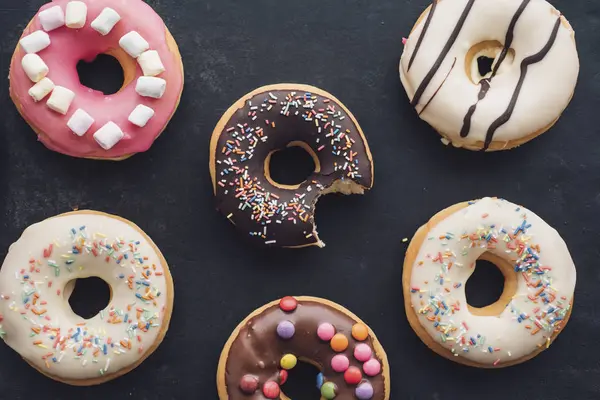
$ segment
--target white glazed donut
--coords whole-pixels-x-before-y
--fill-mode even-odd
[[[168,328],[173,302],[173,285],[167,264],[161,253],[148,236],[135,225],[121,218],[93,211],[77,211],[54,217],[28,227],[17,242],[11,246],[0,273],[0,336],[32,366],[49,377],[72,385],[89,385],[102,383],[132,370],[154,351],[163,339]],[[95,316],[86,320],[75,314],[69,306],[68,300],[77,279],[93,276],[103,279],[111,287],[111,299],[108,306]]]
[[[572,98],[579,72],[579,63],[573,30],[567,21],[554,7],[544,0],[435,0],[417,22],[406,42],[400,65],[400,77],[406,91],[419,115],[443,136],[442,142],[474,150],[503,150],[521,145],[549,129],[557,120]],[[491,71],[483,76],[478,73],[477,60],[482,56],[494,59]]]
[[[576,278],[576,270],[566,245],[557,232],[533,212],[501,199],[485,198],[475,202],[461,203],[440,212],[416,233],[407,251],[403,274],[403,285],[407,315],[413,329],[432,350],[454,361],[477,367],[502,367],[517,364],[533,357],[549,346],[566,324],[571,311]],[[497,302],[484,308],[474,308],[467,304],[465,284],[473,272],[478,259],[489,260],[498,266],[506,278],[503,294]]]

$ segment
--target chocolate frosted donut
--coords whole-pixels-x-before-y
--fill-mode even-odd
[[[268,304],[255,311],[236,328],[223,349],[220,359],[217,376],[218,393],[221,400],[275,399],[288,400],[279,387],[285,382],[298,360],[309,362],[322,370],[317,377],[317,386],[321,394],[321,399],[339,399],[380,400],[389,399],[390,393],[389,367],[385,353],[373,332],[356,316],[338,304],[319,298],[303,296],[294,298],[289,296]]]
[[[292,84],[279,84],[260,88],[242,97],[223,116],[213,132],[210,149],[210,170],[218,208],[235,226],[259,243],[272,246],[285,247],[324,246],[317,233],[314,221],[315,204],[321,195],[336,192],[347,194],[363,194],[365,189],[371,189],[373,182],[373,162],[367,142],[355,118],[336,98],[326,92],[311,86]],[[300,185],[285,185],[272,181],[269,172],[269,165],[272,153],[291,146],[300,146],[311,155],[315,164],[315,171]]]

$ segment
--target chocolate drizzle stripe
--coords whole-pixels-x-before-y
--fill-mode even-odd
[[[460,132],[460,136],[464,138],[469,134],[471,126],[471,120],[476,110],[478,103],[485,98],[490,88],[490,83],[497,73],[501,65],[505,59],[512,44],[514,37],[514,30],[519,19],[530,1],[531,0],[523,0],[512,19],[509,25],[505,39],[505,44],[496,64],[493,69],[491,77],[488,79],[484,79],[480,81],[481,87],[476,103],[470,107],[463,121],[463,125]]]
[[[417,54],[418,53],[425,35],[427,32],[435,11],[437,7],[437,0],[434,0],[432,4],[431,9],[428,15],[423,28],[421,32],[414,50],[412,55],[409,61],[407,72],[410,71],[412,65]]]
[[[487,150],[492,141],[495,132],[510,119],[514,110],[528,71],[528,67],[541,61],[544,59],[551,49],[556,40],[561,22],[561,16],[559,16],[556,21],[552,32],[548,41],[542,49],[538,53],[528,57],[523,60],[520,67],[521,71],[519,80],[507,109],[499,118],[495,120],[489,128],[485,139],[484,150]]]
[[[419,86],[410,104],[414,107],[418,104],[420,99],[429,85],[429,84],[437,72],[456,40],[474,4],[475,0],[469,0],[447,42],[441,52],[436,61]]]
[[[420,115],[424,112],[434,99],[437,95],[447,80],[450,75],[456,64],[457,58],[455,57],[454,61],[444,80],[429,100],[418,114],[419,115]]]

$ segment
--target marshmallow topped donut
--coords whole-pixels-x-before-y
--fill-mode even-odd
[[[314,245],[323,247],[324,243],[319,239],[314,222],[315,205],[320,196],[329,193],[362,194],[373,185],[373,163],[368,144],[357,121],[344,105],[329,93],[311,86],[295,84],[279,84],[260,88],[242,97],[223,116],[215,128],[210,145],[210,171],[219,210],[242,232],[258,243],[274,247],[302,247]],[[316,170],[300,185],[283,185],[272,180],[269,171],[271,155],[277,151],[290,146],[300,146],[313,157]]]
[[[221,354],[217,375],[218,396],[222,400],[261,400],[270,399],[289,400],[282,388],[299,360],[315,365],[321,371],[317,376],[317,385],[321,400],[331,399],[386,400],[390,398],[390,375],[389,366],[385,352],[371,329],[355,315],[340,305],[324,299],[306,296],[293,297],[288,296],[264,306],[255,311],[239,324],[227,342]]]
[[[148,149],[165,128],[177,108],[183,88],[183,67],[177,45],[161,19],[147,4],[140,0],[123,1],[119,0],[56,0],[42,6],[25,30],[12,57],[10,71],[10,95],[19,112],[38,135],[39,140],[49,149],[75,157],[120,160]],[[80,83],[76,67],[80,60],[91,62],[98,54],[107,54],[116,58],[124,70],[124,84],[117,93],[108,95],[84,86]]]
[[[493,151],[514,148],[547,131],[558,119],[571,100],[578,76],[579,63],[573,30],[568,22],[554,7],[544,0],[435,0],[417,22],[406,42],[400,64],[400,77],[413,106],[421,117],[442,135],[444,143],[473,150]],[[478,66],[481,57],[493,60],[490,71],[480,70]]]
[[[489,368],[510,366],[526,361],[548,348],[565,326],[571,313],[576,279],[576,270],[566,244],[557,232],[533,212],[504,200],[493,198],[486,198],[473,202],[457,204],[440,212],[417,231],[408,248],[404,264],[403,283],[406,313],[411,326],[426,345],[439,354],[454,361],[471,366]],[[479,259],[490,261],[498,267],[505,277],[504,291],[497,302],[482,308],[476,308],[467,304],[465,286]]]
[[[17,242],[11,246],[0,272],[0,334],[5,342],[41,373],[56,380],[73,385],[94,385],[116,378],[134,369],[158,347],[167,332],[173,305],[173,284],[166,261],[152,240],[136,225],[119,217],[93,211],[76,211],[54,217],[28,227]],[[99,277],[110,286],[111,298],[109,304],[94,317],[85,319],[75,314],[67,302],[78,278]]]

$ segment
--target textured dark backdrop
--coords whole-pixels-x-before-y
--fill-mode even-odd
[[[519,149],[495,154],[474,153],[442,146],[437,135],[412,110],[400,84],[397,71],[402,41],[428,0],[306,1],[150,0],[179,43],[186,70],[186,85],[181,104],[169,127],[149,152],[118,163],[77,160],[46,150],[16,111],[8,96],[8,67],[13,48],[27,22],[44,2],[40,0],[0,0],[0,98],[1,116],[0,175],[1,207],[0,257],[28,225],[78,206],[117,214],[136,222],[156,241],[169,262],[177,290],[170,332],[155,354],[129,375],[98,387],[74,388],[47,379],[23,362],[16,353],[0,343],[0,399],[188,399],[216,399],[215,374],[220,349],[237,323],[256,307],[285,294],[319,295],[343,304],[367,321],[381,339],[391,362],[392,399],[588,399],[600,397],[599,290],[600,131],[598,127],[600,107],[600,2],[593,0],[553,0],[576,29],[581,65],[580,79],[573,101],[554,129]],[[401,285],[402,262],[406,245],[400,242],[436,212],[452,203],[494,194],[529,207],[560,231],[570,247],[578,272],[575,306],[570,324],[550,350],[520,366],[493,371],[463,367],[437,356],[423,345],[410,328],[404,315]],[[368,137],[375,161],[375,189],[364,196],[323,198],[318,205],[317,217],[321,235],[328,245],[323,249],[265,251],[245,244],[222,216],[215,212],[208,169],[208,141],[220,114],[243,94],[259,86],[286,81],[314,84],[334,94],[352,110]],[[314,387],[313,376],[301,383],[291,375],[295,386]],[[296,398],[317,399],[317,392],[305,391]]]

